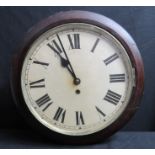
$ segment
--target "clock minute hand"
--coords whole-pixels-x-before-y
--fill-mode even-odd
[[[73,74],[72,74],[74,79],[73,83],[76,85],[80,84],[80,79],[78,78],[77,77],[71,64],[67,54],[65,50],[61,40],[58,34],[55,36],[57,36],[57,40],[58,39],[62,49],[64,53],[70,67]]]

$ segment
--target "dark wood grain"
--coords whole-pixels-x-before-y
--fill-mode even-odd
[[[79,144],[85,144],[97,142],[102,141],[117,131],[126,124],[131,117],[132,117],[139,105],[139,101],[143,93],[144,81],[144,74],[143,63],[138,49],[135,42],[129,34],[119,25],[110,19],[102,15],[90,12],[84,11],[69,11],[67,12],[61,12],[46,19],[42,21],[30,29],[26,35],[24,40],[18,51],[17,55],[14,57],[12,66],[11,79],[12,93],[14,97],[16,104],[20,110],[21,113],[25,118],[28,123],[43,134],[50,138],[56,142],[62,143]],[[28,50],[33,42],[43,33],[52,28],[59,25],[65,24],[67,23],[86,23],[95,25],[109,32],[119,40],[126,50],[129,56],[132,63],[133,68],[135,68],[136,80],[136,84],[133,90],[132,95],[130,101],[124,111],[118,119],[109,126],[101,131],[96,133],[84,136],[68,136],[60,134],[50,130],[39,123],[30,112],[27,107],[23,98],[20,82],[22,65]]]

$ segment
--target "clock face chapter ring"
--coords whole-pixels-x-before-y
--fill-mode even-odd
[[[13,95],[17,105],[22,113],[30,124],[44,134],[56,141],[60,141],[64,138],[66,143],[90,143],[99,141],[111,135],[119,129],[131,118],[138,106],[138,102],[142,94],[144,77],[142,60],[137,47],[130,35],[120,26],[108,18],[97,14],[85,11],[68,11],[59,13],[44,20],[30,30],[27,34],[23,43],[20,48],[19,52],[14,59],[12,68],[11,81]]]

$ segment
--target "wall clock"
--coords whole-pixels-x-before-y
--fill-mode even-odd
[[[42,21],[31,29],[27,34],[17,54],[14,58],[11,77],[12,91],[15,101],[26,121],[38,131],[57,142],[75,144],[85,144],[99,142],[110,136],[122,127],[131,117],[138,107],[138,103],[143,91],[144,76],[142,59],[135,43],[131,37],[123,28],[113,21],[105,16],[90,12],[84,11],[69,11],[56,14]]]

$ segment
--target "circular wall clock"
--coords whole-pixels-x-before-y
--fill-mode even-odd
[[[85,144],[99,142],[110,136],[118,130],[131,118],[138,106],[138,102],[142,94],[143,90],[144,77],[142,60],[138,49],[135,43],[131,37],[123,28],[113,21],[105,16],[90,12],[84,11],[68,11],[56,14],[42,21],[31,29],[27,34],[20,48],[18,53],[14,58],[12,70],[12,92],[16,103],[27,122],[42,134],[57,142],[75,144]]]

